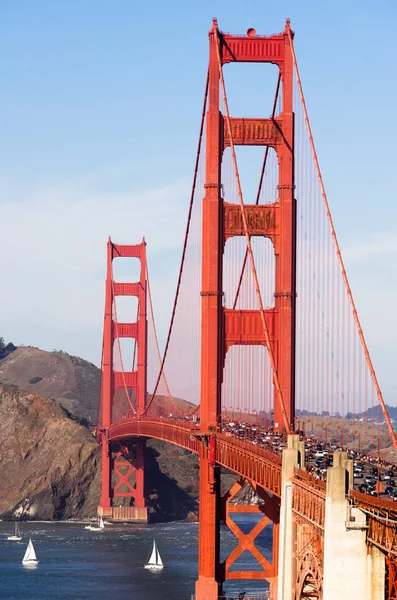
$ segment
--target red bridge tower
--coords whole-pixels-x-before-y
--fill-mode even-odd
[[[139,245],[116,245],[109,239],[107,246],[107,268],[102,367],[101,394],[101,403],[99,431],[102,448],[102,490],[99,508],[99,513],[114,519],[147,522],[148,516],[144,493],[144,441],[131,439],[122,444],[112,445],[108,442],[107,432],[110,425],[115,421],[119,421],[121,414],[131,417],[140,415],[145,411],[147,395],[147,287],[146,244],[144,240]],[[115,282],[113,276],[113,260],[118,257],[137,258],[140,262],[140,281],[132,283]],[[115,346],[121,338],[135,339],[137,344],[137,370],[125,371],[122,359],[120,355],[121,370],[115,370],[114,361]],[[117,296],[129,296],[138,298],[138,317],[136,322],[118,323],[115,305]],[[115,498],[127,498],[127,506],[116,506]]]
[[[201,411],[201,436],[208,439],[208,451],[203,450],[200,457],[199,577],[196,586],[196,600],[212,600],[218,598],[220,586],[225,578],[245,578],[244,573],[223,572],[219,557],[219,525],[221,504],[218,467],[211,461],[211,433],[216,431],[221,417],[221,388],[226,353],[233,344],[255,345],[260,344],[268,347],[274,358],[274,428],[292,430],[294,416],[295,356],[296,236],[296,203],[294,195],[294,118],[292,104],[292,86],[293,64],[288,21],[283,34],[259,37],[252,28],[246,35],[231,35],[220,32],[215,19],[209,34],[210,51],[208,100],[206,119],[206,171],[205,194],[203,201],[202,250],[202,292]],[[265,310],[243,310],[227,309],[222,306],[223,283],[222,263],[225,244],[229,236],[265,236],[272,241],[275,255],[275,307]],[[282,86],[282,107],[280,115],[272,119],[258,118],[253,119],[229,118],[220,112],[220,101],[223,65],[237,62],[273,63],[279,67]],[[277,154],[279,168],[278,179],[278,198],[275,203],[255,206],[227,204],[221,196],[221,168],[223,152],[235,145],[260,145],[273,147]],[[261,576],[273,585],[277,574],[278,526],[273,526],[273,565],[269,566]],[[237,211],[242,218],[233,218],[230,212]],[[263,319],[269,336],[264,333]],[[241,224],[246,220],[247,229]]]

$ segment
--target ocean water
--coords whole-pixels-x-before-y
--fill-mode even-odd
[[[84,523],[20,522],[22,542],[6,541],[7,535],[13,533],[13,523],[0,522],[0,600],[96,600],[100,598],[107,600],[190,600],[197,576],[197,545],[198,525],[180,523],[145,525],[110,525],[102,532],[92,532],[84,529]],[[243,590],[260,592],[266,590],[266,584],[250,582],[245,586],[240,582],[225,582],[225,592],[236,595]],[[158,573],[143,568],[150,555],[154,537],[164,563],[164,569]],[[30,536],[33,541],[39,563],[36,567],[25,568],[21,562]],[[271,532],[266,528],[255,543],[267,558],[271,559]],[[225,557],[235,546],[235,537],[228,529],[222,527],[221,542],[222,553]],[[243,515],[236,515],[236,521],[242,530],[247,532],[254,526],[256,521]],[[250,553],[245,552],[237,564],[253,570],[259,566]]]

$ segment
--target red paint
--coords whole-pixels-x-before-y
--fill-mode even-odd
[[[210,458],[209,463],[211,468],[214,468],[216,463],[216,440],[215,436],[211,436],[210,439],[209,444],[210,454]]]

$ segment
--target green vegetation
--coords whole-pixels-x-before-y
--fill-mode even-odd
[[[6,357],[7,355],[16,350],[16,346],[11,342],[10,341],[7,345],[5,342],[4,338],[0,336],[0,360]]]

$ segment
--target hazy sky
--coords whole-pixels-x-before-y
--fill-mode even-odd
[[[396,162],[397,114],[396,45],[397,7],[395,0],[360,0],[324,2],[315,0],[265,2],[261,0],[138,2],[131,0],[0,0],[0,204],[1,208],[0,277],[2,282],[0,335],[16,343],[68,351],[99,364],[101,351],[106,241],[109,234],[118,242],[136,243],[146,236],[154,300],[162,336],[168,322],[182,243],[194,161],[208,53],[208,30],[215,15],[223,32],[242,33],[251,25],[262,35],[283,31],[286,16],[290,18],[312,127],[333,216],[366,338],[388,403],[397,403],[395,376],[397,357],[397,253]]]

